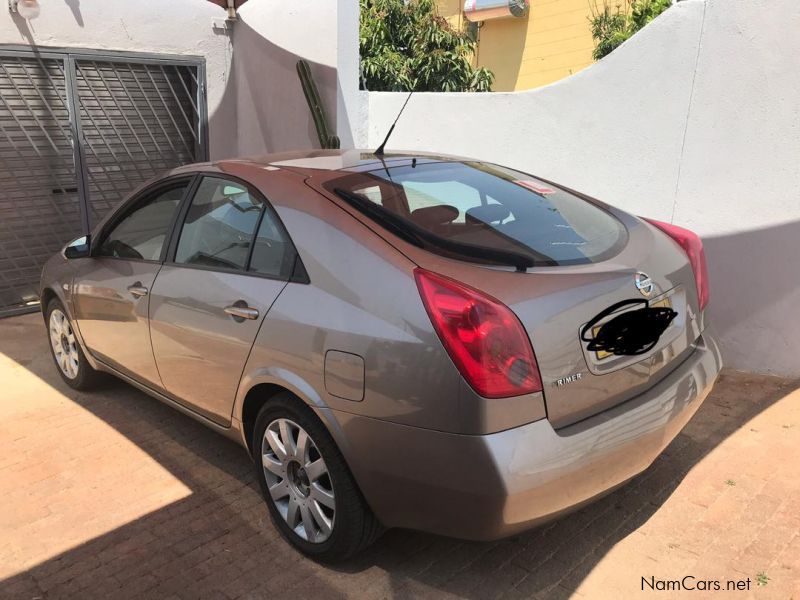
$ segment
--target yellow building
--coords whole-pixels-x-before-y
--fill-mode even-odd
[[[593,63],[592,52],[594,48],[589,19],[595,4],[594,0],[530,0],[530,8],[527,16],[484,20],[478,27],[478,44],[475,60],[477,66],[489,68],[495,75],[493,91],[508,91],[529,89],[551,83],[579,71]],[[462,28],[468,24],[463,12],[465,0],[438,0],[439,13],[455,27]],[[596,5],[603,6],[601,0]]]

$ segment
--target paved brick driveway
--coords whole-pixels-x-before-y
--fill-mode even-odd
[[[604,500],[546,527],[494,544],[467,543],[408,531],[390,531],[360,559],[335,569],[321,567],[291,550],[273,531],[243,450],[123,383],[111,381],[99,392],[79,395],[62,384],[52,365],[39,315],[0,320],[0,596],[11,598],[255,598],[548,597],[673,597],[673,592],[641,592],[641,576],[672,580],[691,575],[699,579],[751,579],[750,590],[710,594],[720,598],[800,598],[800,393],[795,382],[728,372],[692,422],[648,471]],[[687,598],[709,597],[700,591],[686,594]]]

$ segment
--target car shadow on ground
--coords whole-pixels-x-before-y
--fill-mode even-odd
[[[47,352],[44,327],[30,316],[30,336],[42,336],[35,352],[23,351],[12,341],[0,340],[0,351],[132,441],[192,491],[188,496],[0,582],[0,597],[163,598],[359,597],[368,598],[454,595],[469,598],[498,597],[567,597],[616,543],[636,530],[654,514],[695,464],[746,422],[788,393],[787,384],[779,380],[753,394],[739,385],[740,374],[724,371],[717,387],[685,429],[648,470],[615,492],[571,515],[527,533],[494,543],[465,542],[411,531],[391,530],[362,555],[342,565],[324,566],[303,557],[279,537],[269,521],[248,457],[239,446],[122,382],[110,378],[101,389],[91,393],[74,393],[61,382]]]

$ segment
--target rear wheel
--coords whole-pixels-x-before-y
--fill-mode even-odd
[[[274,523],[283,536],[302,552],[317,559],[330,562],[343,560],[356,554],[375,540],[380,532],[380,526],[361,495],[341,454],[326,429],[310,409],[288,392],[274,397],[262,409],[256,421],[252,445],[257,477]]]
[[[54,359],[60,376],[70,387],[79,390],[86,390],[92,388],[97,382],[99,375],[88,362],[76,338],[74,330],[63,306],[59,300],[54,299],[47,306],[46,316],[51,353]]]

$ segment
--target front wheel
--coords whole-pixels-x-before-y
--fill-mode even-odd
[[[380,526],[364,500],[341,454],[325,428],[313,412],[294,396],[286,393],[273,398],[262,408],[256,422],[252,444],[257,476],[273,521],[284,537],[302,552],[317,559],[330,562],[346,559],[361,551],[379,536]]]
[[[51,352],[57,367],[60,376],[72,388],[78,390],[86,390],[92,388],[97,382],[99,374],[89,364],[83,352],[77,339],[72,325],[61,302],[53,299],[47,306],[46,315]]]

